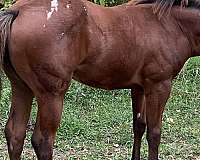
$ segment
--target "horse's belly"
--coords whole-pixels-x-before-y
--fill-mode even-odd
[[[136,82],[137,84],[137,75],[130,69],[120,69],[114,68],[116,69],[110,68],[104,68],[103,66],[99,67],[93,66],[89,66],[91,67],[81,67],[75,71],[73,75],[73,79],[82,83],[96,88],[100,88],[110,90],[114,89],[127,88],[131,88]]]

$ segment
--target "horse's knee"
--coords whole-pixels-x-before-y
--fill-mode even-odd
[[[63,100],[64,94],[56,95],[51,93],[47,93],[37,97],[38,107],[38,111],[36,124],[32,138],[32,145],[34,149],[39,160],[48,160],[52,159],[53,150],[53,146],[56,134],[57,129],[59,125],[61,117],[63,105]]]
[[[161,132],[160,128],[153,128],[155,129],[148,130],[147,133],[147,139],[149,147],[149,153],[148,160],[158,160],[158,149],[160,142]]]
[[[141,134],[143,134],[145,132],[146,124],[143,120],[137,119],[135,123],[134,129],[136,133],[137,132]]]
[[[39,134],[34,133],[31,139],[31,142],[34,149],[39,160],[50,160],[52,159],[53,151],[53,139],[48,136],[49,135],[43,136],[42,136]]]
[[[12,153],[13,149],[13,146],[11,142],[12,132],[9,127],[7,124],[4,130],[4,133],[7,141],[7,145],[9,152],[11,151]]]
[[[10,157],[11,160],[13,159],[18,160],[16,159],[20,159],[20,156],[23,149],[23,146],[25,135],[21,133],[22,134],[14,132],[10,127],[8,124],[7,124],[4,131],[7,142],[8,150]]]
[[[143,135],[145,131],[146,127],[146,122],[144,118],[139,117],[134,120],[135,121],[134,124],[134,133],[135,137],[136,135],[140,138],[142,138]]]
[[[149,145],[157,147],[159,145],[161,136],[161,129],[159,128],[155,128],[153,129],[148,131],[147,134],[147,140],[149,144]]]

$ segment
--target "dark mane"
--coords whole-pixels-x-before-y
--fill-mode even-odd
[[[200,9],[200,0],[189,0],[188,7]]]
[[[200,9],[200,0],[136,0],[137,2],[137,4],[154,4],[153,11],[154,9],[154,13],[156,13],[160,16],[162,16],[162,15],[167,13],[168,14],[173,6],[180,6],[184,8],[193,8]]]

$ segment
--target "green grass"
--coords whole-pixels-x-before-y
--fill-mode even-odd
[[[65,159],[74,160],[79,158],[82,160],[109,160],[114,159],[119,160],[130,159],[131,155],[132,139],[132,115],[131,102],[129,90],[106,91],[95,89],[73,82],[65,97],[64,109],[62,118],[62,122],[57,134],[57,139],[55,145],[55,159],[63,160]],[[169,160],[200,160],[200,75],[200,58],[192,58],[187,64],[174,82],[172,93],[165,110],[163,121],[163,130],[160,148],[160,159]],[[0,160],[8,159],[6,148],[6,141],[4,137],[3,130],[7,119],[10,93],[10,87],[7,81],[6,82],[3,89],[3,95],[0,108]],[[22,159],[27,160],[32,159],[36,159],[29,141],[32,132],[28,132],[23,154]],[[147,144],[144,136],[143,142],[142,153],[143,158],[146,159],[147,155]],[[37,108],[35,104],[34,106],[33,117],[35,117]]]

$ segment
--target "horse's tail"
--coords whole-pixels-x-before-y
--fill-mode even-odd
[[[2,88],[2,84],[1,82],[3,66],[4,62],[4,58],[6,49],[7,46],[8,48],[7,50],[9,51],[9,43],[11,28],[12,23],[18,15],[18,11],[13,11],[7,10],[9,11],[0,11],[0,70],[1,74],[0,79],[0,89]]]

